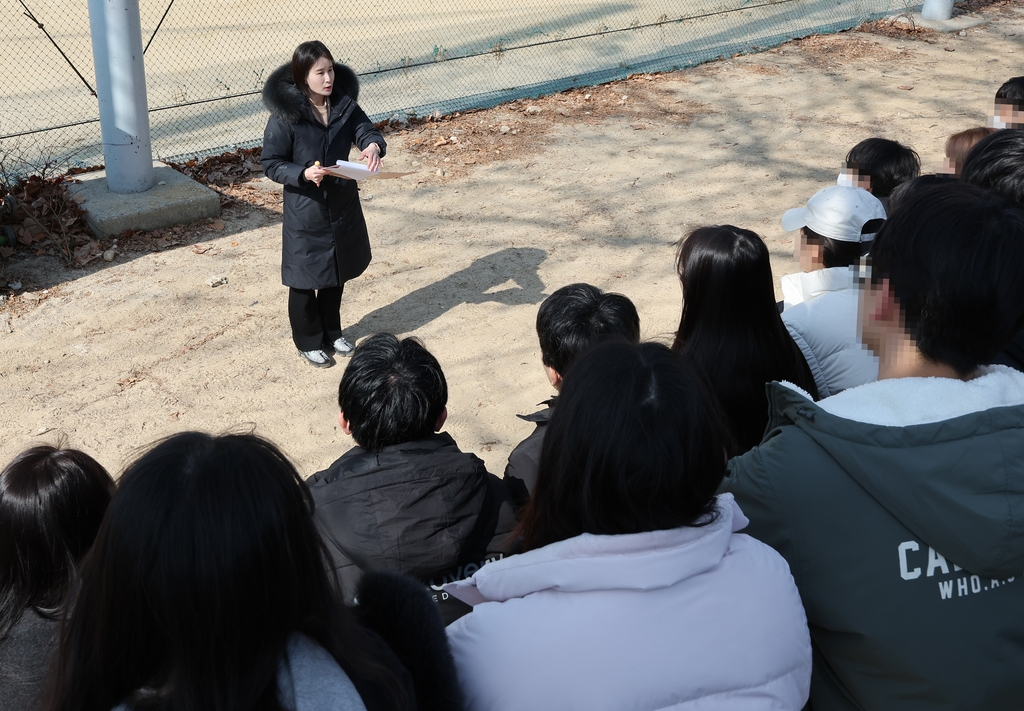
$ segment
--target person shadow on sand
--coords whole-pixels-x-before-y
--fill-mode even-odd
[[[537,274],[539,266],[547,256],[547,252],[539,248],[510,247],[479,258],[463,269],[405,295],[393,302],[364,315],[359,322],[345,328],[346,335],[352,340],[382,330],[411,334],[460,304],[478,304],[492,302],[510,306],[538,304],[544,299],[543,284]],[[517,285],[498,289],[511,280]]]

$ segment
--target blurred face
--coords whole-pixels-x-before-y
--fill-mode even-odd
[[[840,175],[837,184],[849,187],[854,187],[864,189],[870,192],[871,188],[871,180],[870,175],[861,175],[856,168],[851,167],[844,165]]]
[[[883,338],[877,320],[871,317],[877,310],[879,294],[879,289],[869,281],[865,280],[859,283],[858,326],[860,340],[874,355],[881,356]]]
[[[822,247],[819,245],[809,243],[802,229],[796,233],[794,240],[794,258],[799,264],[800,271],[808,272],[824,268],[823,262]]]
[[[1005,124],[1009,128],[1021,128],[1024,124],[1024,112],[1018,111],[1013,105],[997,99],[994,109],[994,116]]]
[[[335,75],[334,66],[330,59],[325,57],[318,60],[311,68],[307,75],[306,80],[309,90],[312,95],[326,97],[330,95],[333,87]]]
[[[859,293],[858,314],[858,329],[860,340],[872,353],[880,359],[882,365],[894,362],[907,354],[898,352],[907,347],[913,348],[913,342],[907,339],[908,334],[900,307],[888,280],[884,278],[873,283],[871,279],[871,268],[866,258],[862,258],[857,268],[857,281]]]

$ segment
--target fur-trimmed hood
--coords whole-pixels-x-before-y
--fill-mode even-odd
[[[288,124],[298,124],[305,116],[305,107],[308,103],[306,96],[297,88],[292,75],[290,63],[286,63],[271,73],[264,85],[262,92],[262,102],[270,113]],[[330,98],[331,106],[337,105],[343,96],[348,96],[354,102],[358,101],[359,85],[357,77],[353,70],[348,66],[335,62],[335,81]]]

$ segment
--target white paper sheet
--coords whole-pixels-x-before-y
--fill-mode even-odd
[[[359,181],[369,179],[392,179],[411,174],[417,171],[407,172],[386,172],[382,171],[372,172],[367,168],[365,164],[347,161],[338,160],[336,166],[330,166],[324,167],[325,171],[333,175]]]

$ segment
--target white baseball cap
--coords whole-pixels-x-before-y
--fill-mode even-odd
[[[863,235],[862,230],[865,224],[872,220],[886,218],[884,206],[877,198],[864,189],[839,185],[823,188],[814,194],[804,207],[787,210],[782,219],[782,226],[785,231],[793,231],[806,226],[821,236],[839,241],[859,243],[873,239],[873,234]]]

